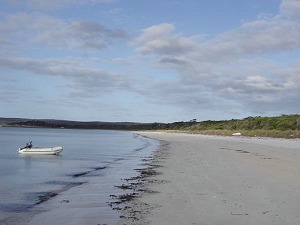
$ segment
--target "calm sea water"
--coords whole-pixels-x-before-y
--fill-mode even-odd
[[[114,187],[121,184],[123,178],[128,178],[137,174],[134,169],[141,163],[143,158],[149,156],[152,152],[158,148],[158,142],[153,140],[148,139],[129,132],[112,131],[92,130],[50,129],[26,128],[8,128],[0,127],[0,224],[21,224],[20,220],[30,212],[31,214],[36,211],[40,210],[42,205],[47,205],[47,199],[53,197],[50,193],[62,193],[83,184],[87,185],[96,183],[102,186],[103,196],[98,200],[100,205],[107,207],[107,203],[111,192],[116,191]],[[63,146],[64,150],[60,155],[56,156],[30,155],[19,155],[16,150],[28,141],[33,141],[33,145],[40,147]],[[112,216],[117,216],[112,213]]]

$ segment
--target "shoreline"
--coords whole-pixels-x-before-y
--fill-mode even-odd
[[[297,225],[300,220],[298,213],[300,209],[300,139],[255,138],[241,137],[230,137],[190,134],[154,132],[134,132],[140,135],[168,143],[168,150],[160,151],[166,153],[165,157],[155,157],[151,163],[158,165],[155,175],[146,178],[146,188],[151,191],[140,196],[127,203],[128,209],[139,212],[140,216],[138,220],[127,219],[125,224],[150,224],[167,224],[230,224],[234,225],[243,224],[247,225],[262,224],[280,224]],[[126,216],[130,216],[129,210],[121,212]]]
[[[165,141],[152,138],[142,135],[138,132],[133,132],[145,138],[149,139],[153,139],[159,142],[159,148],[154,151],[149,157],[142,159],[143,163],[139,165],[144,167],[137,169],[133,170],[138,171],[137,175],[132,177],[123,179],[124,183],[120,186],[118,188],[125,190],[129,190],[129,192],[125,194],[117,196],[112,196],[118,201],[110,203],[113,210],[116,209],[120,211],[120,219],[121,217],[120,225],[139,224],[143,220],[143,225],[147,216],[154,209],[159,206],[153,204],[149,204],[141,202],[140,200],[143,196],[156,194],[157,192],[151,189],[151,185],[162,184],[168,182],[168,181],[155,178],[162,173],[157,170],[162,167],[163,167],[162,162],[167,159],[169,152],[169,143]],[[121,207],[113,208],[115,206],[119,204],[122,204]]]

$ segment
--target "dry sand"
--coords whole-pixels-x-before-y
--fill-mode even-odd
[[[128,220],[122,224],[179,225],[189,224],[206,225],[279,225],[300,225],[300,139],[289,140],[285,139],[229,137],[177,134],[150,132],[139,132],[139,134],[155,139],[168,141],[167,158],[164,154],[157,158],[155,162],[163,166],[156,169],[161,174],[147,178],[150,182],[147,187],[156,193],[146,193],[129,204],[131,211],[143,211],[142,219],[136,221]]]

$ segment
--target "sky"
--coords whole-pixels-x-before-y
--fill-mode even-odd
[[[83,121],[170,122],[198,119],[196,121],[237,119],[253,116],[275,116],[283,114],[300,114],[300,0],[141,0],[1,0],[0,11],[0,117],[11,117],[41,119],[59,119]]]

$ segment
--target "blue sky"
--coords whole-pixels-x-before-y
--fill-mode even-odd
[[[218,120],[256,116],[269,116],[300,113],[300,0],[254,0],[250,1],[232,0],[88,0],[3,0],[0,7],[0,117],[17,117],[62,119],[88,121],[113,121],[164,122],[185,121],[195,118],[199,121],[206,120]]]

